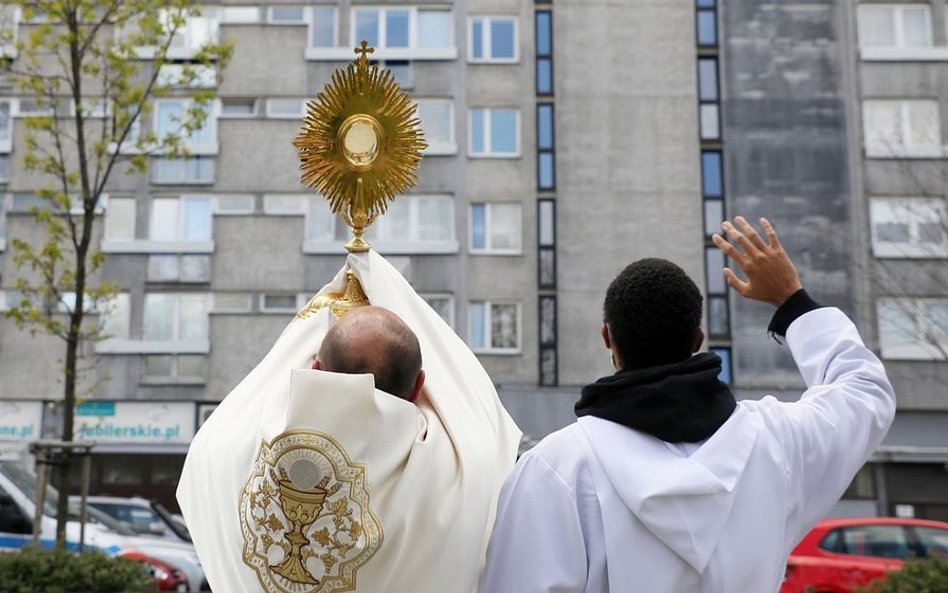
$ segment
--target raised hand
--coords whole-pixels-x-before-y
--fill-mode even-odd
[[[728,221],[723,222],[722,226],[730,241],[718,234],[714,234],[712,239],[716,246],[735,262],[747,278],[746,282],[740,279],[731,268],[725,267],[723,271],[727,283],[740,294],[746,298],[767,302],[779,307],[792,295],[802,287],[797,271],[779,242],[777,235],[769,221],[762,217],[759,221],[767,236],[766,243],[751,224],[741,216],[736,216],[733,224]]]

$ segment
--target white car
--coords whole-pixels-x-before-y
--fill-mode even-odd
[[[191,542],[191,538],[186,526],[157,501],[152,501],[139,497],[131,497],[89,496],[86,503],[91,507],[99,510],[127,526],[139,535],[161,536],[174,541]],[[71,497],[71,501],[79,498]]]
[[[187,576],[189,591],[209,590],[193,546],[185,542],[176,542],[161,538],[138,536],[119,525],[111,525],[118,530],[108,528],[112,520],[90,508],[90,520],[86,523],[82,547],[88,550],[95,549],[112,556],[131,551],[137,551],[167,563],[181,570]],[[35,476],[17,464],[9,461],[0,461],[0,550],[15,550],[32,544],[32,536],[37,484]],[[59,494],[49,486],[41,518],[40,545],[45,548],[53,548],[56,532],[56,501]],[[77,550],[79,546],[80,526],[77,504],[66,524],[67,549]]]

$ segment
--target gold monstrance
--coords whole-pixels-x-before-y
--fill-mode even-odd
[[[350,253],[367,252],[370,247],[363,237],[365,231],[385,210],[394,197],[415,185],[422,152],[427,146],[422,137],[420,122],[415,116],[416,106],[400,88],[390,71],[369,64],[367,56],[375,51],[364,41],[355,49],[358,59],[333,73],[331,81],[308,105],[300,134],[292,141],[301,159],[301,182],[322,194],[329,200],[331,211],[342,216],[354,233],[346,248]],[[328,304],[337,317],[353,307],[368,304],[368,300],[352,271],[348,269],[346,292],[316,296],[298,315],[305,318]]]

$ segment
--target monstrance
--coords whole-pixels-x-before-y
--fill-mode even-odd
[[[365,231],[386,209],[394,197],[415,185],[422,152],[427,146],[422,137],[415,104],[400,88],[390,71],[368,63],[368,55],[375,52],[365,40],[355,50],[357,60],[334,72],[330,81],[314,100],[309,101],[300,134],[292,141],[299,153],[302,184],[313,188],[327,198],[332,212],[342,216],[354,234],[345,247],[351,253],[367,252],[370,247],[364,238]],[[369,304],[357,277],[348,269],[346,292],[318,295],[297,315],[305,318],[327,305],[337,318],[351,308]]]

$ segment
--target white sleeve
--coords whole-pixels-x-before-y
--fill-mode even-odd
[[[526,453],[505,483],[500,495],[495,524],[488,549],[485,569],[481,580],[480,593],[581,593],[585,591],[587,571],[584,540],[576,503],[572,490],[541,456]]]
[[[805,314],[792,323],[787,332],[787,344],[808,388],[799,401],[779,406],[783,411],[780,432],[784,434],[787,447],[791,505],[787,534],[787,545],[792,547],[816,521],[823,517],[839,499],[856,473],[883,439],[894,417],[895,395],[881,362],[863,343],[853,323],[837,308],[821,308]]]

